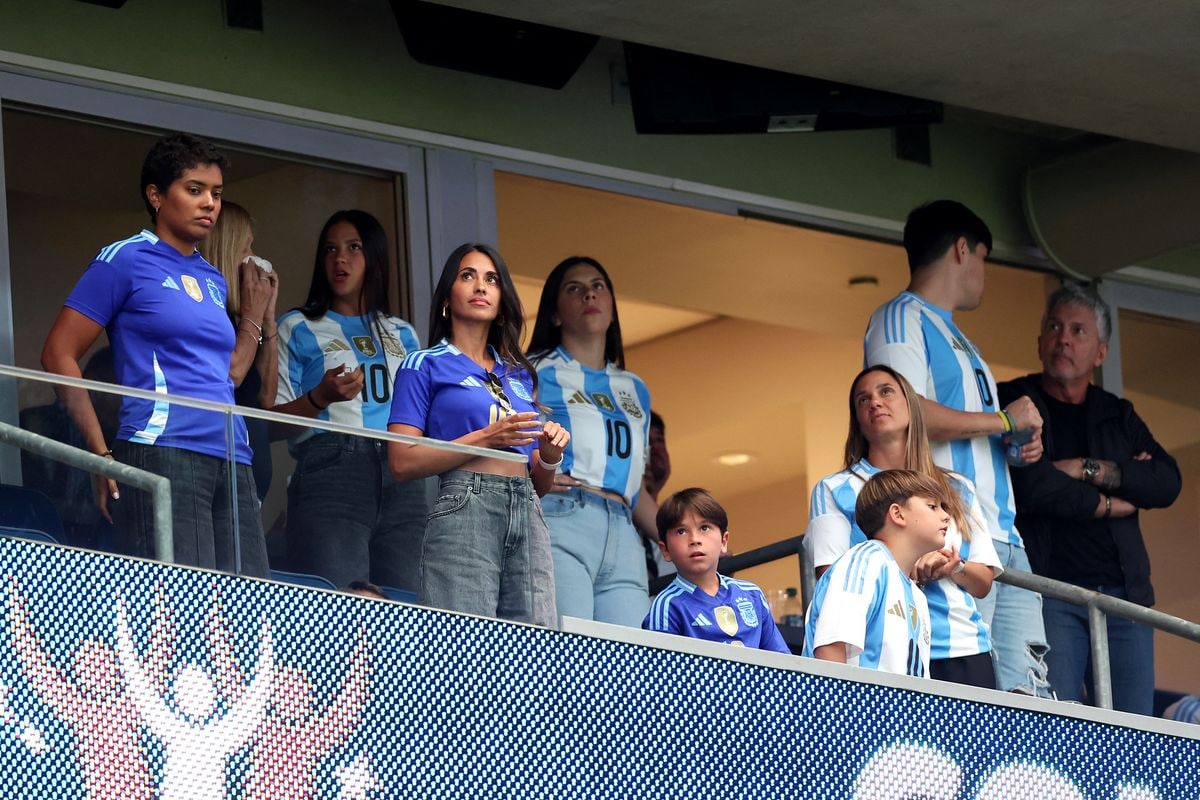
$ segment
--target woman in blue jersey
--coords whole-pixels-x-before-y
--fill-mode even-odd
[[[388,430],[521,454],[520,462],[391,443],[389,460],[398,480],[440,475],[439,497],[431,512],[421,553],[419,602],[435,607],[549,626],[556,625],[553,564],[539,497],[550,489],[570,434],[553,420],[541,425],[536,404],[537,378],[519,346],[525,317],[506,265],[494,247],[466,243],[449,255],[433,296],[429,341],[435,346],[409,355],[397,376]]]
[[[994,689],[990,634],[974,602],[988,593],[994,576],[1002,570],[970,483],[965,477],[934,466],[917,393],[899,373],[886,366],[872,366],[862,371],[853,381],[849,399],[850,419],[843,470],[821,480],[812,491],[809,524],[804,543],[820,575],[841,555],[867,538],[853,520],[858,492],[870,477],[885,469],[908,469],[927,475],[947,489],[951,521],[945,548],[918,559],[914,576],[925,590],[932,626],[930,677]]]
[[[256,267],[244,273],[241,315],[234,325],[226,313],[227,281],[196,250],[220,216],[226,159],[210,142],[185,134],[171,134],[155,142],[142,167],[141,191],[154,228],[101,249],[77,284],[56,320],[43,348],[42,361],[47,371],[78,377],[80,359],[104,330],[112,347],[117,383],[163,394],[163,400],[123,399],[115,442],[106,441],[86,390],[63,388],[59,394],[91,451],[171,479],[174,558],[177,563],[231,571],[240,563],[242,574],[266,577],[268,568],[245,424],[241,417],[233,417],[236,486],[230,487],[225,414],[171,404],[168,395],[180,395],[233,404],[232,364],[253,360],[270,292],[269,278]],[[121,552],[153,557],[153,512],[149,496],[101,478],[97,482],[97,499],[106,518],[111,509]],[[240,521],[236,532],[231,522],[235,503]]]
[[[282,316],[278,326],[279,380],[275,411],[376,430],[385,430],[395,374],[406,355],[420,347],[411,324],[391,314],[388,287],[390,269],[386,234],[376,218],[361,210],[341,210],[329,217],[318,238],[310,287],[305,305]],[[359,580],[409,590],[415,587],[415,561],[427,511],[424,484],[419,481],[397,483],[388,469],[385,444],[379,440],[306,428],[289,443],[297,464],[288,486],[287,534],[289,565],[294,570],[322,575],[339,587]]]
[[[645,552],[639,530],[655,537],[656,504],[643,487],[650,426],[650,397],[644,382],[626,369],[619,319],[611,279],[597,260],[578,256],[565,259],[552,270],[544,285],[529,350],[540,380],[539,400],[554,420],[569,430],[572,436],[554,492],[543,499],[543,509],[550,529],[559,614],[634,626],[640,625],[649,605]]]

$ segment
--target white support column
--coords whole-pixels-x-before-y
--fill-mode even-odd
[[[0,114],[0,363],[15,365],[15,349],[8,219],[7,210],[7,190],[5,178],[3,122]],[[19,427],[19,402],[17,381],[13,380],[0,380],[0,421]],[[14,447],[2,447],[0,451],[0,483],[20,485],[22,481],[20,459],[20,451]],[[0,96],[0,110],[3,106],[3,98]]]

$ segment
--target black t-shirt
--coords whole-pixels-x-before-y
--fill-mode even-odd
[[[1077,585],[1094,588],[1100,586],[1124,586],[1124,576],[1120,565],[1118,552],[1106,519],[1057,520],[1051,539],[1047,576]],[[1044,398],[1049,414],[1049,424],[1055,460],[1088,457],[1086,411],[1086,405],[1064,403],[1044,394]]]

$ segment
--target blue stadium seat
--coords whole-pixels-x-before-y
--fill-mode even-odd
[[[322,576],[271,569],[270,576],[274,581],[313,588],[327,589],[336,591],[337,587]]]
[[[0,484],[0,525],[43,532],[52,536],[57,541],[65,540],[65,533],[57,511],[52,500],[40,491],[19,486],[4,484]]]
[[[417,604],[417,596],[415,592],[409,591],[387,586],[379,586],[381,590],[388,599],[401,602],[413,604]]]
[[[52,535],[43,531],[4,525],[0,525],[0,536],[14,538],[18,538],[37,542],[57,545],[62,543]]]

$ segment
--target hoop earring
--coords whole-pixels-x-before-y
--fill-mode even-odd
[[[448,306],[443,306],[441,311],[441,315],[443,319],[447,319],[449,315],[448,314]]]

